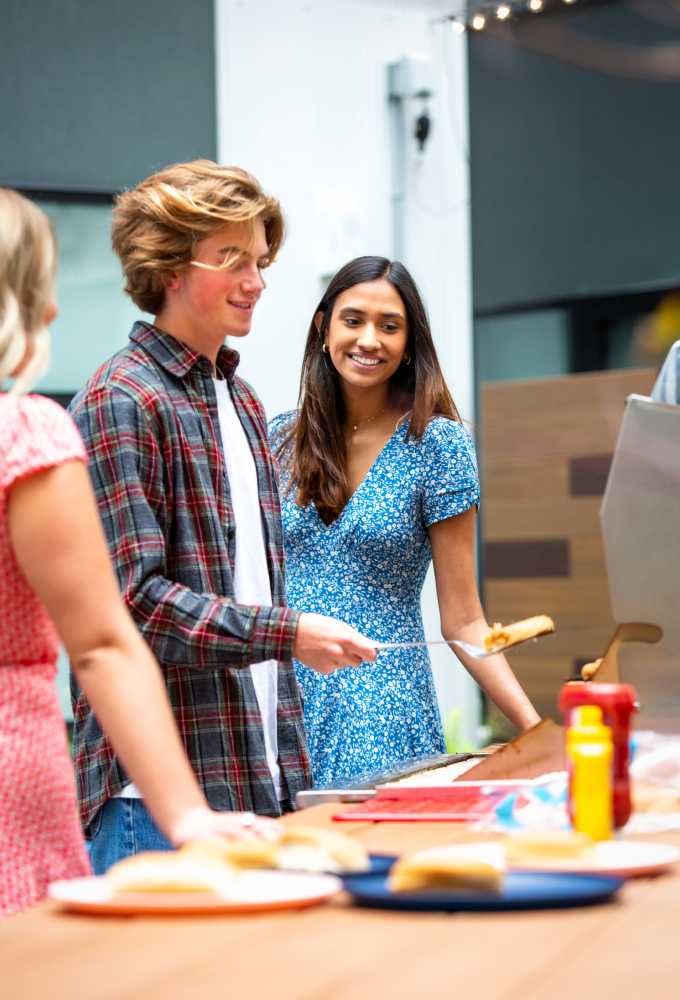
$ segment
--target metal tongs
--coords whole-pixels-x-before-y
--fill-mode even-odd
[[[509,648],[517,646],[525,642],[535,642],[538,636],[531,636],[524,639],[511,641],[501,645],[497,645],[489,649],[459,640],[440,640],[424,641],[390,642],[377,643],[375,647],[377,651],[393,649],[410,648],[419,648],[443,645],[456,647],[473,658],[481,659],[502,653]]]

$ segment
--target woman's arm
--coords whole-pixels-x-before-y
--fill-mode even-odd
[[[463,513],[432,524],[428,530],[432,550],[442,635],[446,639],[456,639],[483,646],[483,637],[489,629],[482,610],[475,579],[474,542],[475,510],[471,508]],[[479,660],[455,650],[456,654],[479,685],[510,721],[523,730],[535,725],[540,718],[518,681],[504,655],[500,654]]]
[[[243,830],[238,813],[214,813],[209,809],[181,745],[160,670],[123,604],[109,558],[87,471],[81,461],[69,461],[15,482],[9,493],[9,531],[17,561],[28,582],[43,603],[66,648],[77,679],[129,775],[138,786],[159,828],[175,844],[206,833],[237,833]],[[270,821],[258,821],[260,831],[266,833]]]

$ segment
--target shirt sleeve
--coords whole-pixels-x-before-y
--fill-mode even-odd
[[[0,464],[0,487],[7,490],[18,480],[71,460],[87,461],[85,449],[77,429],[72,420],[63,408],[50,399],[39,396],[26,396],[17,398],[8,417],[7,425],[2,432],[2,460]]]
[[[652,390],[651,398],[658,401],[676,404],[680,403],[680,341],[677,341],[670,349]]]
[[[434,523],[457,515],[479,504],[480,494],[478,474],[473,444],[468,433],[460,422],[440,417],[431,421],[420,442],[424,458],[424,478],[422,496],[422,514],[424,523],[427,528]]]
[[[285,434],[289,429],[296,415],[296,411],[288,411],[280,414],[270,420],[268,426],[268,434],[272,452],[276,449],[283,439]]]
[[[166,537],[171,533],[169,493],[173,485],[165,480],[160,436],[151,426],[149,417],[127,393],[114,387],[96,392],[79,403],[74,416],[88,447],[91,476],[110,552],[125,601],[144,638],[161,664],[186,667],[193,670],[243,667],[270,659],[291,660],[299,613],[286,607],[237,604],[231,597],[197,592],[169,578],[167,568]]]
[[[282,461],[278,454],[278,449],[292,425],[298,412],[293,410],[279,414],[268,422],[268,434],[273,462],[279,486],[286,489],[289,479],[287,460],[290,456],[290,450],[286,449],[286,456]]]

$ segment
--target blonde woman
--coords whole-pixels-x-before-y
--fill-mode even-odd
[[[267,837],[272,824],[248,814],[211,812],[183,752],[158,667],[124,607],[110,563],[85,465],[85,450],[69,415],[49,399],[24,393],[44,369],[47,355],[47,327],[57,314],[54,299],[55,245],[47,218],[37,207],[12,190],[0,189],[0,387],[13,378],[11,392],[0,392],[0,916],[15,912],[42,899],[50,880],[87,874],[90,870],[78,816],[73,773],[54,683],[59,636],[68,652],[75,675],[126,769],[140,788],[157,825],[172,845],[206,833],[242,834],[246,829]]]

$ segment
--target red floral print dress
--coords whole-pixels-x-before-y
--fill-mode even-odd
[[[87,460],[83,444],[71,419],[59,405],[41,396],[12,397],[0,393],[0,916],[13,913],[42,900],[51,880],[91,874],[78,817],[73,771],[55,685],[58,636],[43,606],[26,581],[16,561],[8,530],[8,498],[12,486],[21,479],[69,460]]]

